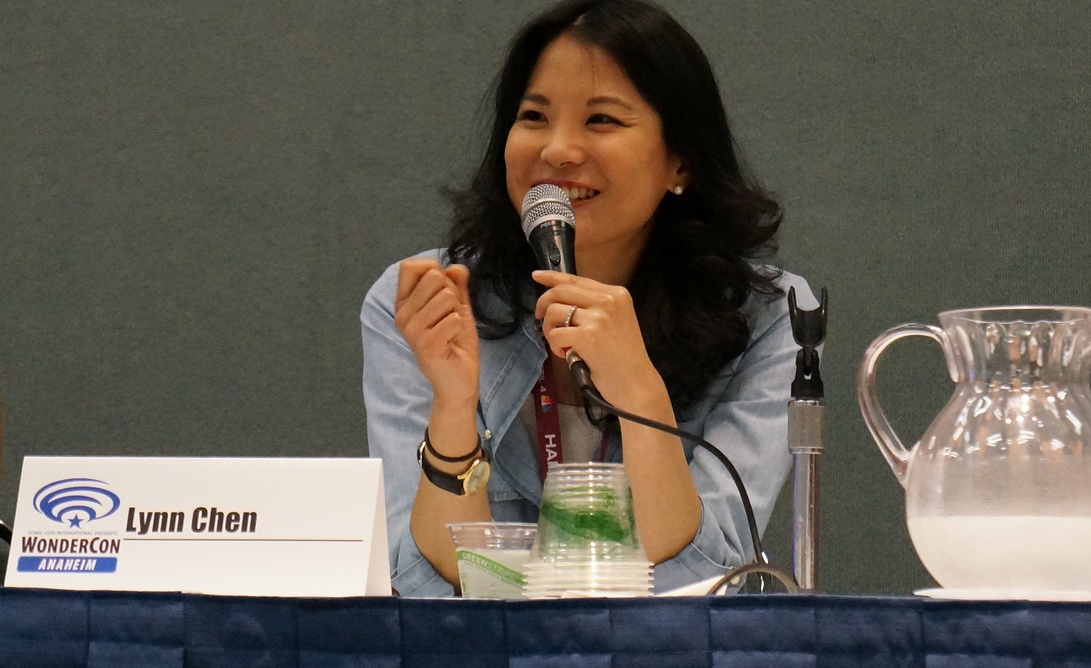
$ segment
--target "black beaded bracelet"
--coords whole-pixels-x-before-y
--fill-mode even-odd
[[[426,427],[424,438],[425,447],[430,456],[441,461],[449,463],[460,463],[470,461],[477,457],[481,447],[480,437],[476,448],[467,455],[458,457],[449,457],[442,455],[435,450],[430,441],[428,429]]]

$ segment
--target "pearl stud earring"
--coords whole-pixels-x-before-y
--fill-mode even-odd
[[[684,190],[683,186],[679,185],[678,185],[674,187],[673,192],[675,195],[679,195],[679,196],[683,194]]]

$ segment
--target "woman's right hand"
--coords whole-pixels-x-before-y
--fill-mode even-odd
[[[395,307],[395,324],[406,340],[422,373],[432,386],[433,398],[428,427],[428,437],[435,452],[450,457],[462,457],[476,451],[480,444],[475,420],[479,389],[479,342],[467,287],[469,274],[466,266],[454,265],[445,268],[435,259],[413,258],[401,261]],[[444,578],[458,589],[458,572],[453,542],[446,526],[449,522],[470,521],[487,521],[491,519],[487,495],[482,492],[458,497],[429,483],[422,475],[418,486],[410,521],[412,535],[421,553]],[[433,467],[453,475],[463,473],[469,462],[444,462],[425,454]]]
[[[400,262],[396,302],[395,324],[406,340],[420,369],[432,386],[435,407],[461,409],[467,403],[473,411],[477,405],[479,370],[479,342],[467,287],[469,273],[465,266],[455,264],[445,268],[436,260],[429,258],[411,258]]]

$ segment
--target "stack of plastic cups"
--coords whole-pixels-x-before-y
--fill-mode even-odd
[[[652,566],[640,543],[636,528],[631,491],[623,464],[560,464],[551,469],[545,482],[537,536],[524,572],[526,583],[523,591],[527,598],[559,598],[565,596],[631,597],[652,595]]]

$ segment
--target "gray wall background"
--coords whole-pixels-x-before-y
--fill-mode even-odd
[[[464,180],[479,155],[482,102],[509,36],[545,2],[408,0],[134,3],[0,3],[0,394],[4,424],[0,516],[11,519],[23,455],[361,456],[366,452],[357,313],[365,291],[386,265],[442,241],[448,211],[438,189]],[[822,587],[838,593],[900,593],[933,585],[907,540],[902,493],[863,426],[854,398],[854,374],[866,344],[886,328],[907,321],[933,322],[941,309],[1029,302],[1091,305],[1089,282],[1091,43],[1091,4],[1073,1],[925,0],[913,3],[675,0],[664,3],[703,44],[716,69],[741,147],[755,172],[788,209],[779,263],[831,292],[831,324],[823,363],[833,421],[831,446],[822,464]],[[914,442],[951,393],[939,348],[924,340],[897,345],[880,366],[881,393],[893,425]],[[790,566],[790,531],[785,494],[768,533],[773,560]]]

